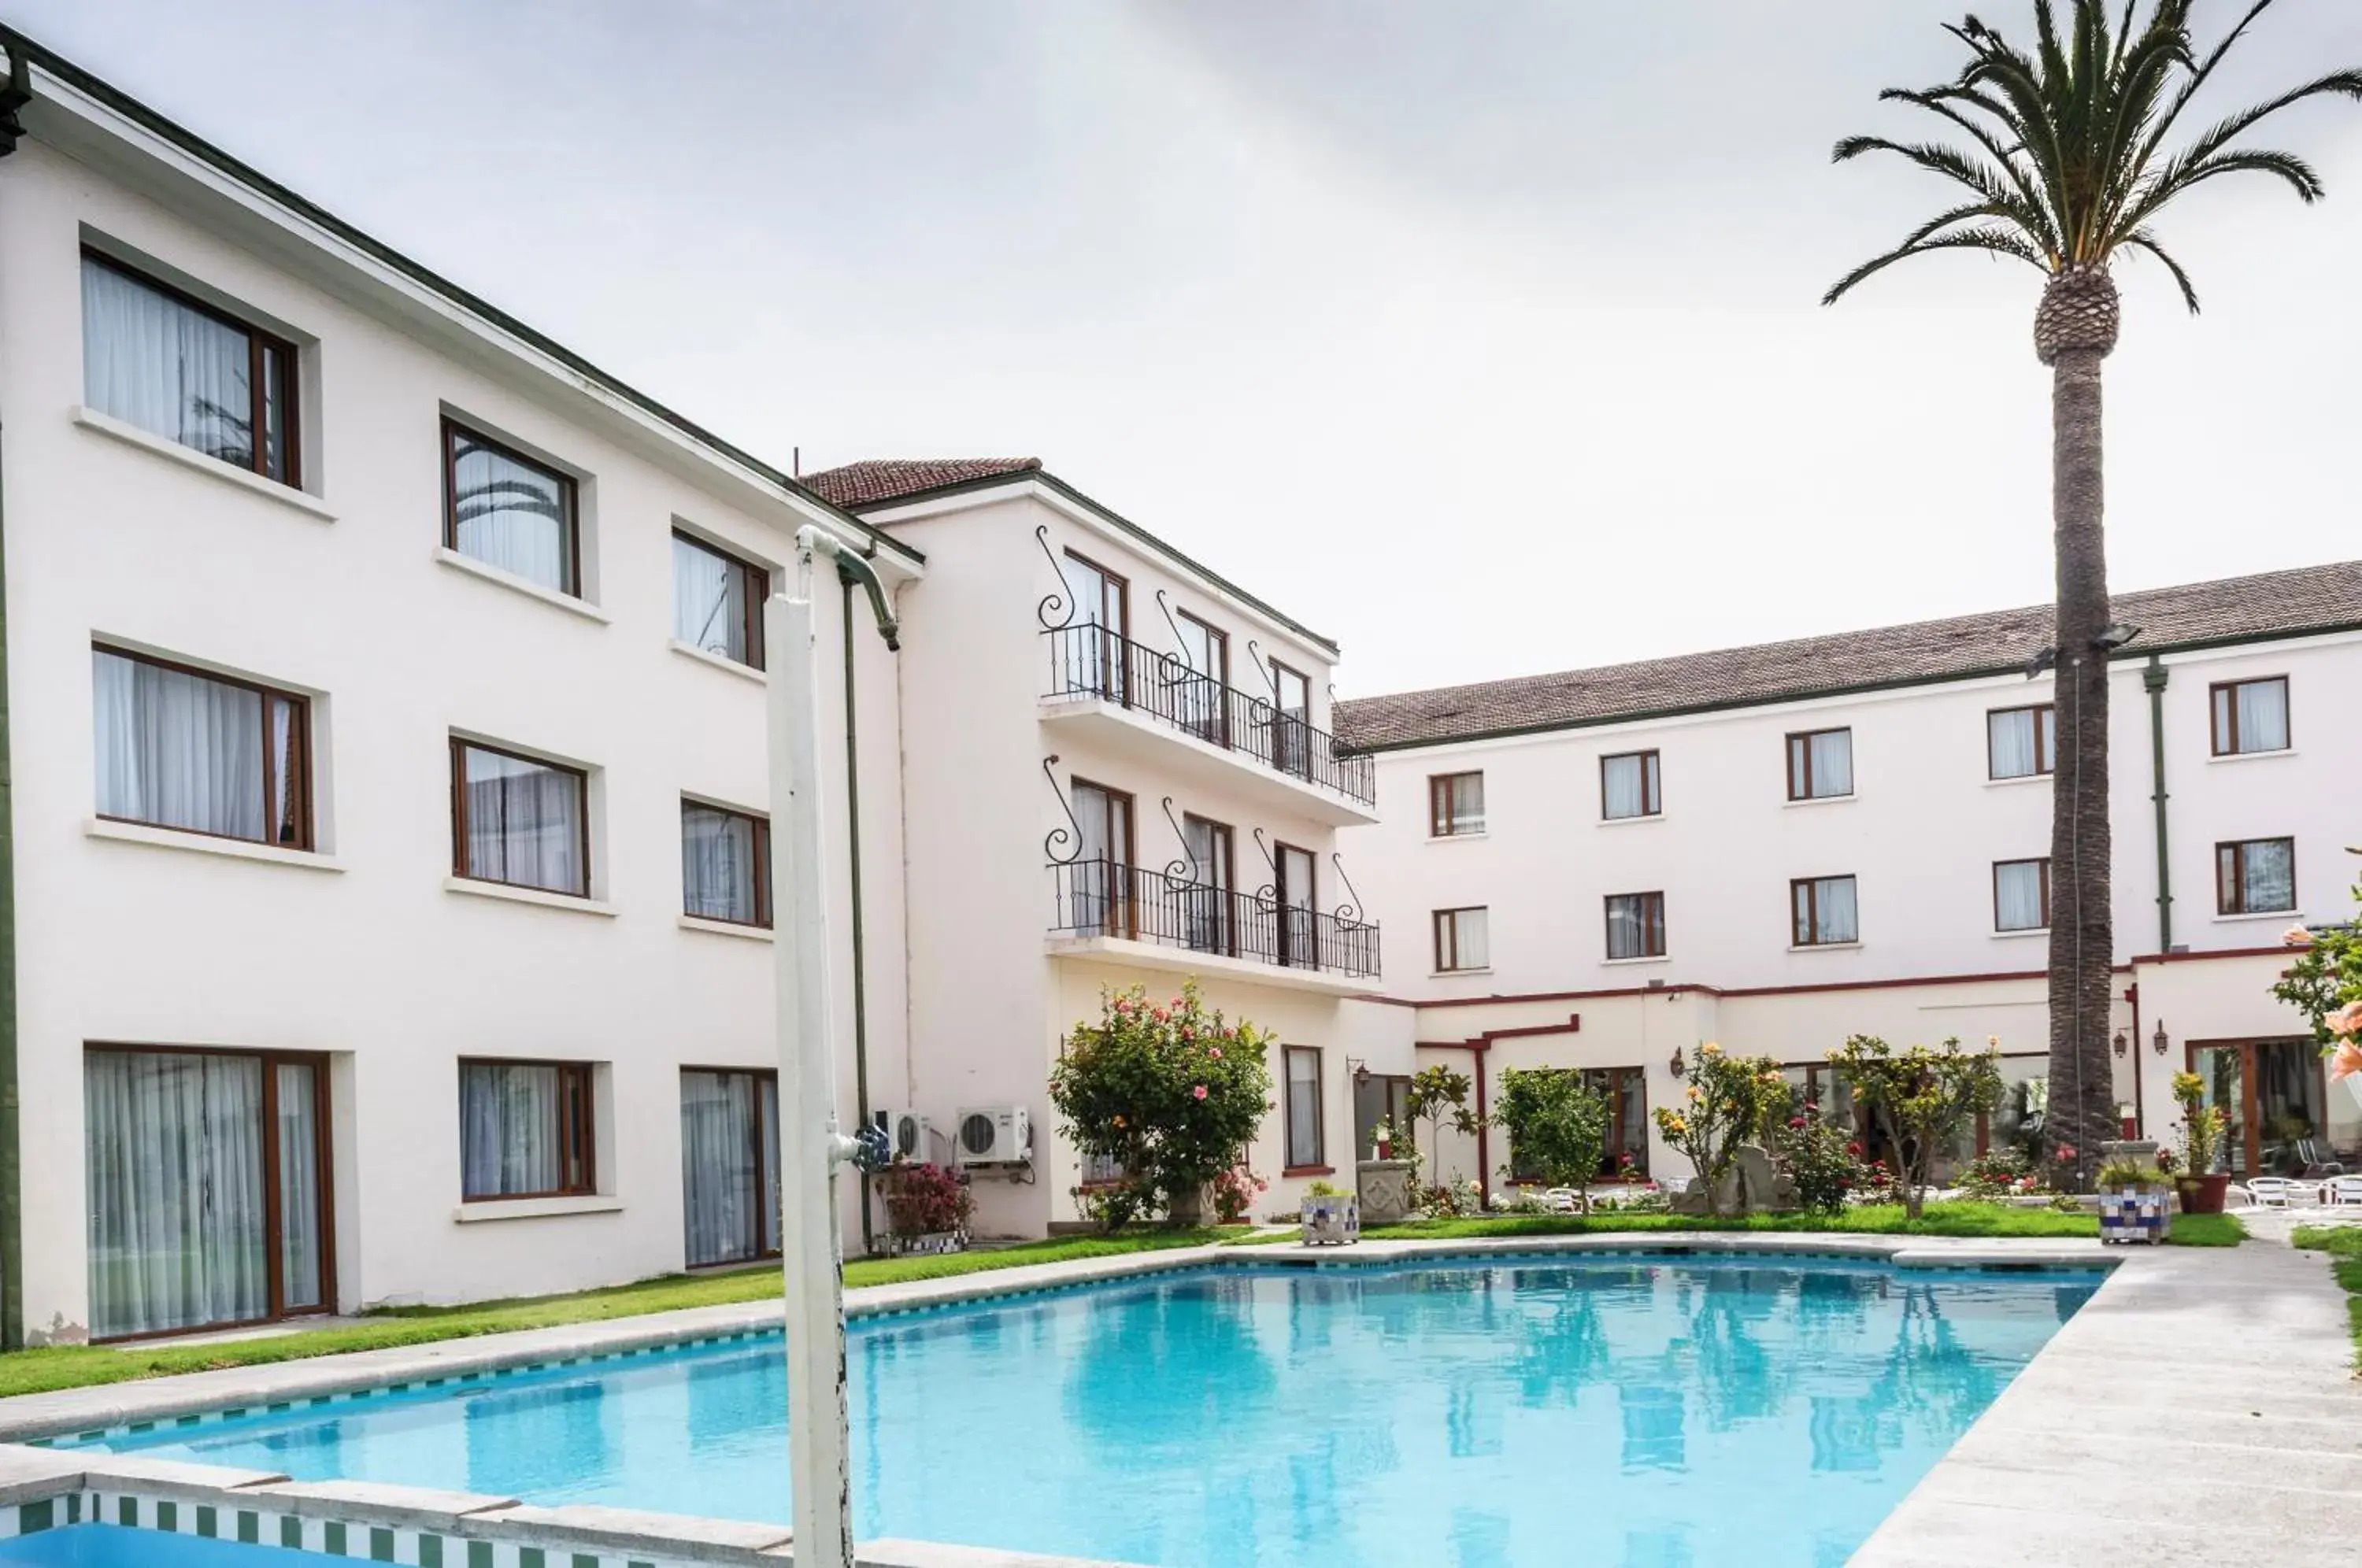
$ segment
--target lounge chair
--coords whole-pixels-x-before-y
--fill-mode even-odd
[[[2318,1140],[2307,1138],[2296,1141],[2292,1151],[2301,1165],[2297,1176],[2303,1178],[2334,1177],[2346,1174],[2346,1166],[2336,1158],[2334,1151],[2323,1145]]]
[[[2317,1199],[2316,1186],[2278,1176],[2256,1176],[2248,1179],[2245,1184],[2254,1207],[2286,1209],[2300,1201],[2311,1202]]]
[[[1544,1191],[1541,1200],[1545,1209],[1553,1213],[1572,1214],[1584,1212],[1583,1198],[1574,1188],[1555,1187]]]

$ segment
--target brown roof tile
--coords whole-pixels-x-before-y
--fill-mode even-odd
[[[1341,701],[1334,715],[1341,745],[1360,750],[1396,749],[1516,732],[1584,726],[1663,713],[1769,703],[1840,690],[1969,678],[2022,667],[2051,641],[2052,610],[2046,605],[1592,668]],[[2116,595],[2114,616],[2143,628],[2136,652],[2362,626],[2362,560]]]
[[[875,504],[953,484],[1042,469],[1039,458],[984,458],[900,459],[863,460],[799,477],[799,483],[836,505],[848,509]]]

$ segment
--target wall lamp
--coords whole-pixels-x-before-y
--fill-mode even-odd
[[[1669,1063],[1669,1071],[1677,1080],[1685,1075],[1686,1066],[1682,1049],[1677,1044]]]
[[[2114,1055],[2119,1059],[2123,1059],[2127,1055],[2128,1042],[2125,1033],[2120,1030],[2114,1036],[2112,1043]]]
[[[2169,1043],[2166,1028],[2160,1019],[2153,1034],[2151,1043],[2155,1054],[2161,1057],[2168,1054]]]
[[[1364,1088],[1371,1082],[1373,1076],[1365,1060],[1347,1057],[1346,1061],[1352,1080],[1357,1088]]]

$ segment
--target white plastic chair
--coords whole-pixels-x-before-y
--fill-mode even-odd
[[[2362,1207],[2362,1176],[2340,1176],[2330,1179],[2323,1185],[2323,1200],[2330,1207]]]
[[[1543,1206],[1552,1213],[1570,1214],[1581,1212],[1583,1207],[1581,1196],[1574,1188],[1554,1187],[1545,1191],[1542,1196]]]
[[[2286,1177],[2257,1176],[2248,1179],[2245,1184],[2254,1207],[2288,1209],[2301,1196],[2312,1196],[2314,1189]]]

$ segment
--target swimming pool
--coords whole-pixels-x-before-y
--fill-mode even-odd
[[[1642,1568],[1835,1568],[2098,1286],[2097,1273],[1907,1270],[1847,1260],[1584,1255],[1388,1266],[1227,1266],[855,1323],[849,1344],[856,1531],[1187,1568],[1484,1568],[1562,1561]],[[286,1472],[300,1479],[354,1478],[732,1518],[786,1519],[784,1365],[776,1336],[635,1358],[101,1440],[91,1446]]]

